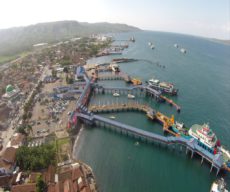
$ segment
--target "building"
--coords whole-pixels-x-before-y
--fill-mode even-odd
[[[80,66],[79,65],[76,69],[75,75],[75,79],[76,81],[83,80],[84,80],[84,77],[85,71],[84,67]]]
[[[7,85],[5,89],[5,93],[2,97],[3,100],[13,100],[17,98],[20,92],[19,88],[16,87],[15,89],[12,85],[8,84],[10,85]]]

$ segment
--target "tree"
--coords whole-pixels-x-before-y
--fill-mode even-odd
[[[68,67],[64,67],[63,72],[68,73],[69,71],[68,72]]]
[[[57,77],[57,71],[54,69],[52,69],[52,77]]]
[[[17,150],[16,154],[16,158],[17,164],[21,169],[25,170],[29,170],[36,171],[46,168],[48,168],[49,165],[55,165],[56,163],[56,149],[54,144],[44,144],[38,147],[32,147],[30,148],[26,146],[22,146]]]
[[[27,134],[25,130],[25,127],[24,126],[20,126],[17,128],[17,132],[25,135]]]
[[[47,185],[43,180],[41,175],[39,175],[36,179],[36,192],[46,192],[47,190]]]

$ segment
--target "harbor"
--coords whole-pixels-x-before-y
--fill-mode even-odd
[[[118,110],[122,114],[131,113],[131,111],[142,111],[139,109],[135,108],[134,101],[130,101],[130,105],[126,103],[119,102],[119,99],[126,98],[128,94],[135,95],[135,99],[139,99],[139,96],[143,98],[147,97],[151,98],[151,102],[158,103],[154,97],[148,97],[150,96],[142,92],[140,87],[132,90],[128,89],[131,87],[136,87],[133,85],[128,85],[124,87],[117,85],[113,87],[108,85],[99,85],[100,81],[105,82],[109,80],[101,80],[99,78],[97,83],[92,84],[92,89],[91,96],[88,101],[87,107],[82,106],[78,109],[83,111],[84,117],[80,113],[76,113],[79,115],[79,120],[84,122],[93,127],[105,127],[107,131],[107,129],[120,134],[123,136],[128,136],[133,139],[138,140],[142,143],[152,143],[145,138],[135,136],[130,133],[127,133],[127,130],[124,131],[123,128],[117,128],[118,124],[122,127],[119,123],[120,116],[116,114]],[[190,158],[185,161],[191,161],[191,156],[196,162],[199,156],[199,162],[206,165],[204,167],[208,166],[209,173],[210,171],[216,175],[223,174],[223,171],[219,172],[221,170],[225,169],[225,166],[215,166],[218,164],[212,163],[214,159],[214,155],[208,156],[204,153],[208,151],[203,149],[200,145],[196,144],[198,151],[187,150]],[[176,149],[176,151],[185,151],[181,154],[186,154],[186,147],[182,146],[181,148],[179,144],[174,145],[170,145],[155,141],[154,143],[159,144],[164,148],[169,148],[169,151]],[[154,112],[158,112],[158,118],[162,120],[166,117],[168,117],[168,120],[172,120],[171,115],[167,115],[162,111],[156,108]],[[159,120],[158,121],[161,126],[161,129],[157,129],[156,132],[160,131],[164,133],[164,129],[167,130],[167,127],[170,123],[170,121],[168,125],[163,122]],[[166,135],[159,134],[163,137],[181,138],[176,133],[172,134],[166,131]],[[104,107],[105,110],[102,114],[106,114],[105,112],[110,112],[108,113],[112,115],[107,116],[106,120],[98,117],[101,117],[100,112],[102,112]],[[101,97],[101,101],[94,102],[91,106],[91,97],[93,98]],[[156,121],[154,121],[151,130],[155,131],[156,127]],[[143,131],[143,127],[140,127],[140,123],[139,125],[133,126],[131,127],[137,128]],[[146,113],[144,113],[145,117],[148,121],[149,126],[153,121],[146,117]],[[114,80],[114,82],[118,81],[119,85],[123,79]],[[112,95],[117,92],[119,95],[117,98]],[[181,105],[183,109],[181,114],[184,115],[184,105]],[[117,109],[113,111],[109,111],[111,107]],[[111,100],[114,100],[112,104],[109,100],[109,96],[111,97]],[[176,98],[180,98],[181,90]],[[169,104],[170,104],[171,97],[167,99]],[[158,105],[165,106],[160,101]],[[128,106],[122,108],[125,103]],[[127,74],[132,77],[134,74]],[[175,85],[180,89],[180,85],[179,87],[176,83]],[[123,66],[120,72],[123,72]],[[134,105],[133,109],[132,110],[131,105]],[[115,105],[120,106],[115,108]],[[96,109],[101,109],[97,112]],[[103,98],[108,98],[108,99],[104,100]],[[177,119],[178,115],[174,118]],[[160,79],[164,79],[161,76]],[[194,124],[196,121],[194,118]],[[117,122],[112,124],[111,122]],[[172,131],[172,129],[168,129],[168,130]],[[144,84],[140,86],[145,86]],[[99,113],[99,115],[94,114]],[[118,99],[118,102],[115,101]],[[91,81],[89,78],[89,82]],[[173,111],[170,112],[173,113]]]
[[[137,104],[139,103],[117,104],[98,105],[88,106],[88,105],[92,89],[93,89],[94,81],[96,80],[93,76],[91,80],[85,75],[86,86],[80,98],[77,103],[76,111],[72,116],[69,123],[76,125],[79,119],[83,120],[84,123],[91,125],[96,124],[100,126],[104,126],[109,125],[109,129],[110,128],[114,129],[122,134],[126,135],[130,135],[142,141],[153,142],[159,142],[168,145],[174,144],[178,144],[186,147],[186,154],[191,150],[191,159],[195,153],[201,156],[201,162],[202,164],[204,159],[211,163],[210,173],[214,166],[217,170],[216,175],[218,175],[219,171],[222,169],[229,171],[228,164],[225,164],[221,153],[211,153],[203,148],[199,144],[196,140],[192,139],[189,140],[184,138],[179,134],[174,132],[170,129],[174,123],[174,117],[170,118],[159,112],[145,105]],[[100,112],[118,112],[125,110],[133,110],[144,111],[149,118],[153,120],[155,119],[162,124],[163,132],[167,132],[175,137],[167,137],[159,136],[155,134],[148,132],[144,132],[137,128],[126,125],[116,121],[104,118],[93,114]],[[119,90],[116,87],[115,90]],[[230,156],[228,162],[230,162]],[[179,149],[182,150],[182,148]]]

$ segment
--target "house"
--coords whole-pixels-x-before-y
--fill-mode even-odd
[[[75,76],[75,80],[78,80],[76,81],[80,80],[84,80],[84,77],[85,71],[84,67],[80,66],[79,65],[76,69]]]

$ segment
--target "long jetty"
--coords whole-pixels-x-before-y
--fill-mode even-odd
[[[193,139],[189,140],[184,139],[186,138],[180,137],[171,137],[173,136],[167,137],[163,136],[136,128],[132,126],[116,121],[100,116],[92,114],[93,113],[76,113],[77,117],[82,119],[85,123],[90,124],[95,124],[101,126],[109,125],[106,127],[113,130],[114,130],[120,133],[137,139],[141,139],[142,141],[146,141],[150,143],[159,143],[168,146],[174,146],[174,147],[178,145],[182,147],[185,147],[186,151],[186,155],[190,150],[191,154],[191,158],[196,154],[200,155],[201,157],[201,163],[202,165],[204,159],[209,162],[210,162],[211,165],[210,172],[212,171],[213,167],[217,170],[216,174],[218,175],[219,171],[223,168],[223,162],[222,155],[218,153],[219,154],[212,154],[207,151],[200,146],[198,145],[197,141]]]
[[[136,102],[130,102],[126,103],[115,103],[103,105],[90,105],[88,108],[89,111],[94,113],[111,112],[130,111],[130,110],[135,111],[140,111],[145,112],[147,117],[152,120],[156,120],[162,124],[163,128],[163,132],[167,132],[174,136],[178,137],[180,136],[179,134],[174,132],[170,129],[171,127],[174,123],[174,119],[168,117],[159,112],[145,104],[140,104]]]

